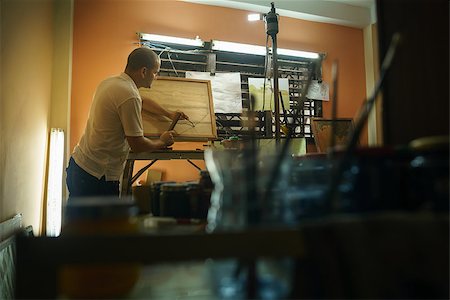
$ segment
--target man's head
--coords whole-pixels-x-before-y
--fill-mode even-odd
[[[160,60],[157,54],[153,51],[147,48],[142,47],[134,50],[129,54],[125,71],[133,80],[138,88],[143,87],[150,88],[154,79],[156,79],[158,73],[160,68]]]

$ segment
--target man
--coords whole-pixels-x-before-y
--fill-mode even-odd
[[[144,137],[141,112],[143,105],[139,91],[140,87],[150,88],[160,69],[160,60],[156,53],[147,48],[137,48],[129,54],[125,71],[119,75],[108,78],[101,82],[96,90],[90,110],[85,131],[78,144],[74,149],[67,170],[67,184],[69,191],[69,198],[93,196],[119,196],[119,180],[122,174],[125,161],[130,149],[134,152],[143,152],[166,148],[174,143],[173,137],[174,131],[165,131],[158,140],[151,140]],[[145,99],[144,109],[160,114],[172,119],[176,116],[176,112],[166,110],[150,99]],[[189,119],[185,114],[181,112],[181,118]]]

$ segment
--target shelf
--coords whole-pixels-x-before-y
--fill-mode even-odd
[[[408,294],[426,296],[420,293],[434,292],[428,295],[448,295],[449,214],[391,212],[366,214],[341,215],[312,219],[292,228],[251,228],[229,232],[178,234],[175,230],[166,234],[150,234],[95,236],[17,237],[17,298],[53,298],[57,293],[57,276],[59,266],[69,263],[141,263],[147,265],[171,262],[203,261],[209,259],[233,258],[251,263],[261,258],[291,257],[298,262],[294,277],[294,298],[408,298]],[[411,290],[412,285],[422,287],[422,291]]]

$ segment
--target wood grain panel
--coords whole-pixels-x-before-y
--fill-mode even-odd
[[[153,84],[151,89],[141,89],[140,91],[143,96],[149,97],[168,110],[179,110],[188,115],[193,124],[185,120],[179,120],[174,129],[177,134],[175,138],[176,141],[209,140],[217,138],[217,136],[210,81],[184,78],[159,77]],[[171,122],[168,118],[152,114],[144,110],[142,114],[143,119],[144,135],[150,137],[155,137],[159,135],[170,127]]]

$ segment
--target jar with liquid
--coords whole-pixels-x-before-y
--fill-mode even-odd
[[[92,299],[107,299],[124,297],[131,291],[138,279],[140,271],[140,267],[138,263],[79,263],[62,266],[60,273],[60,294],[64,297],[75,299],[89,298]],[[74,200],[68,203],[65,209],[65,223],[62,230],[62,236],[80,236],[111,235],[111,239],[116,235],[125,235],[137,233],[138,229],[138,224],[134,218],[138,210],[132,201],[127,201],[119,199],[103,198],[85,198]]]

